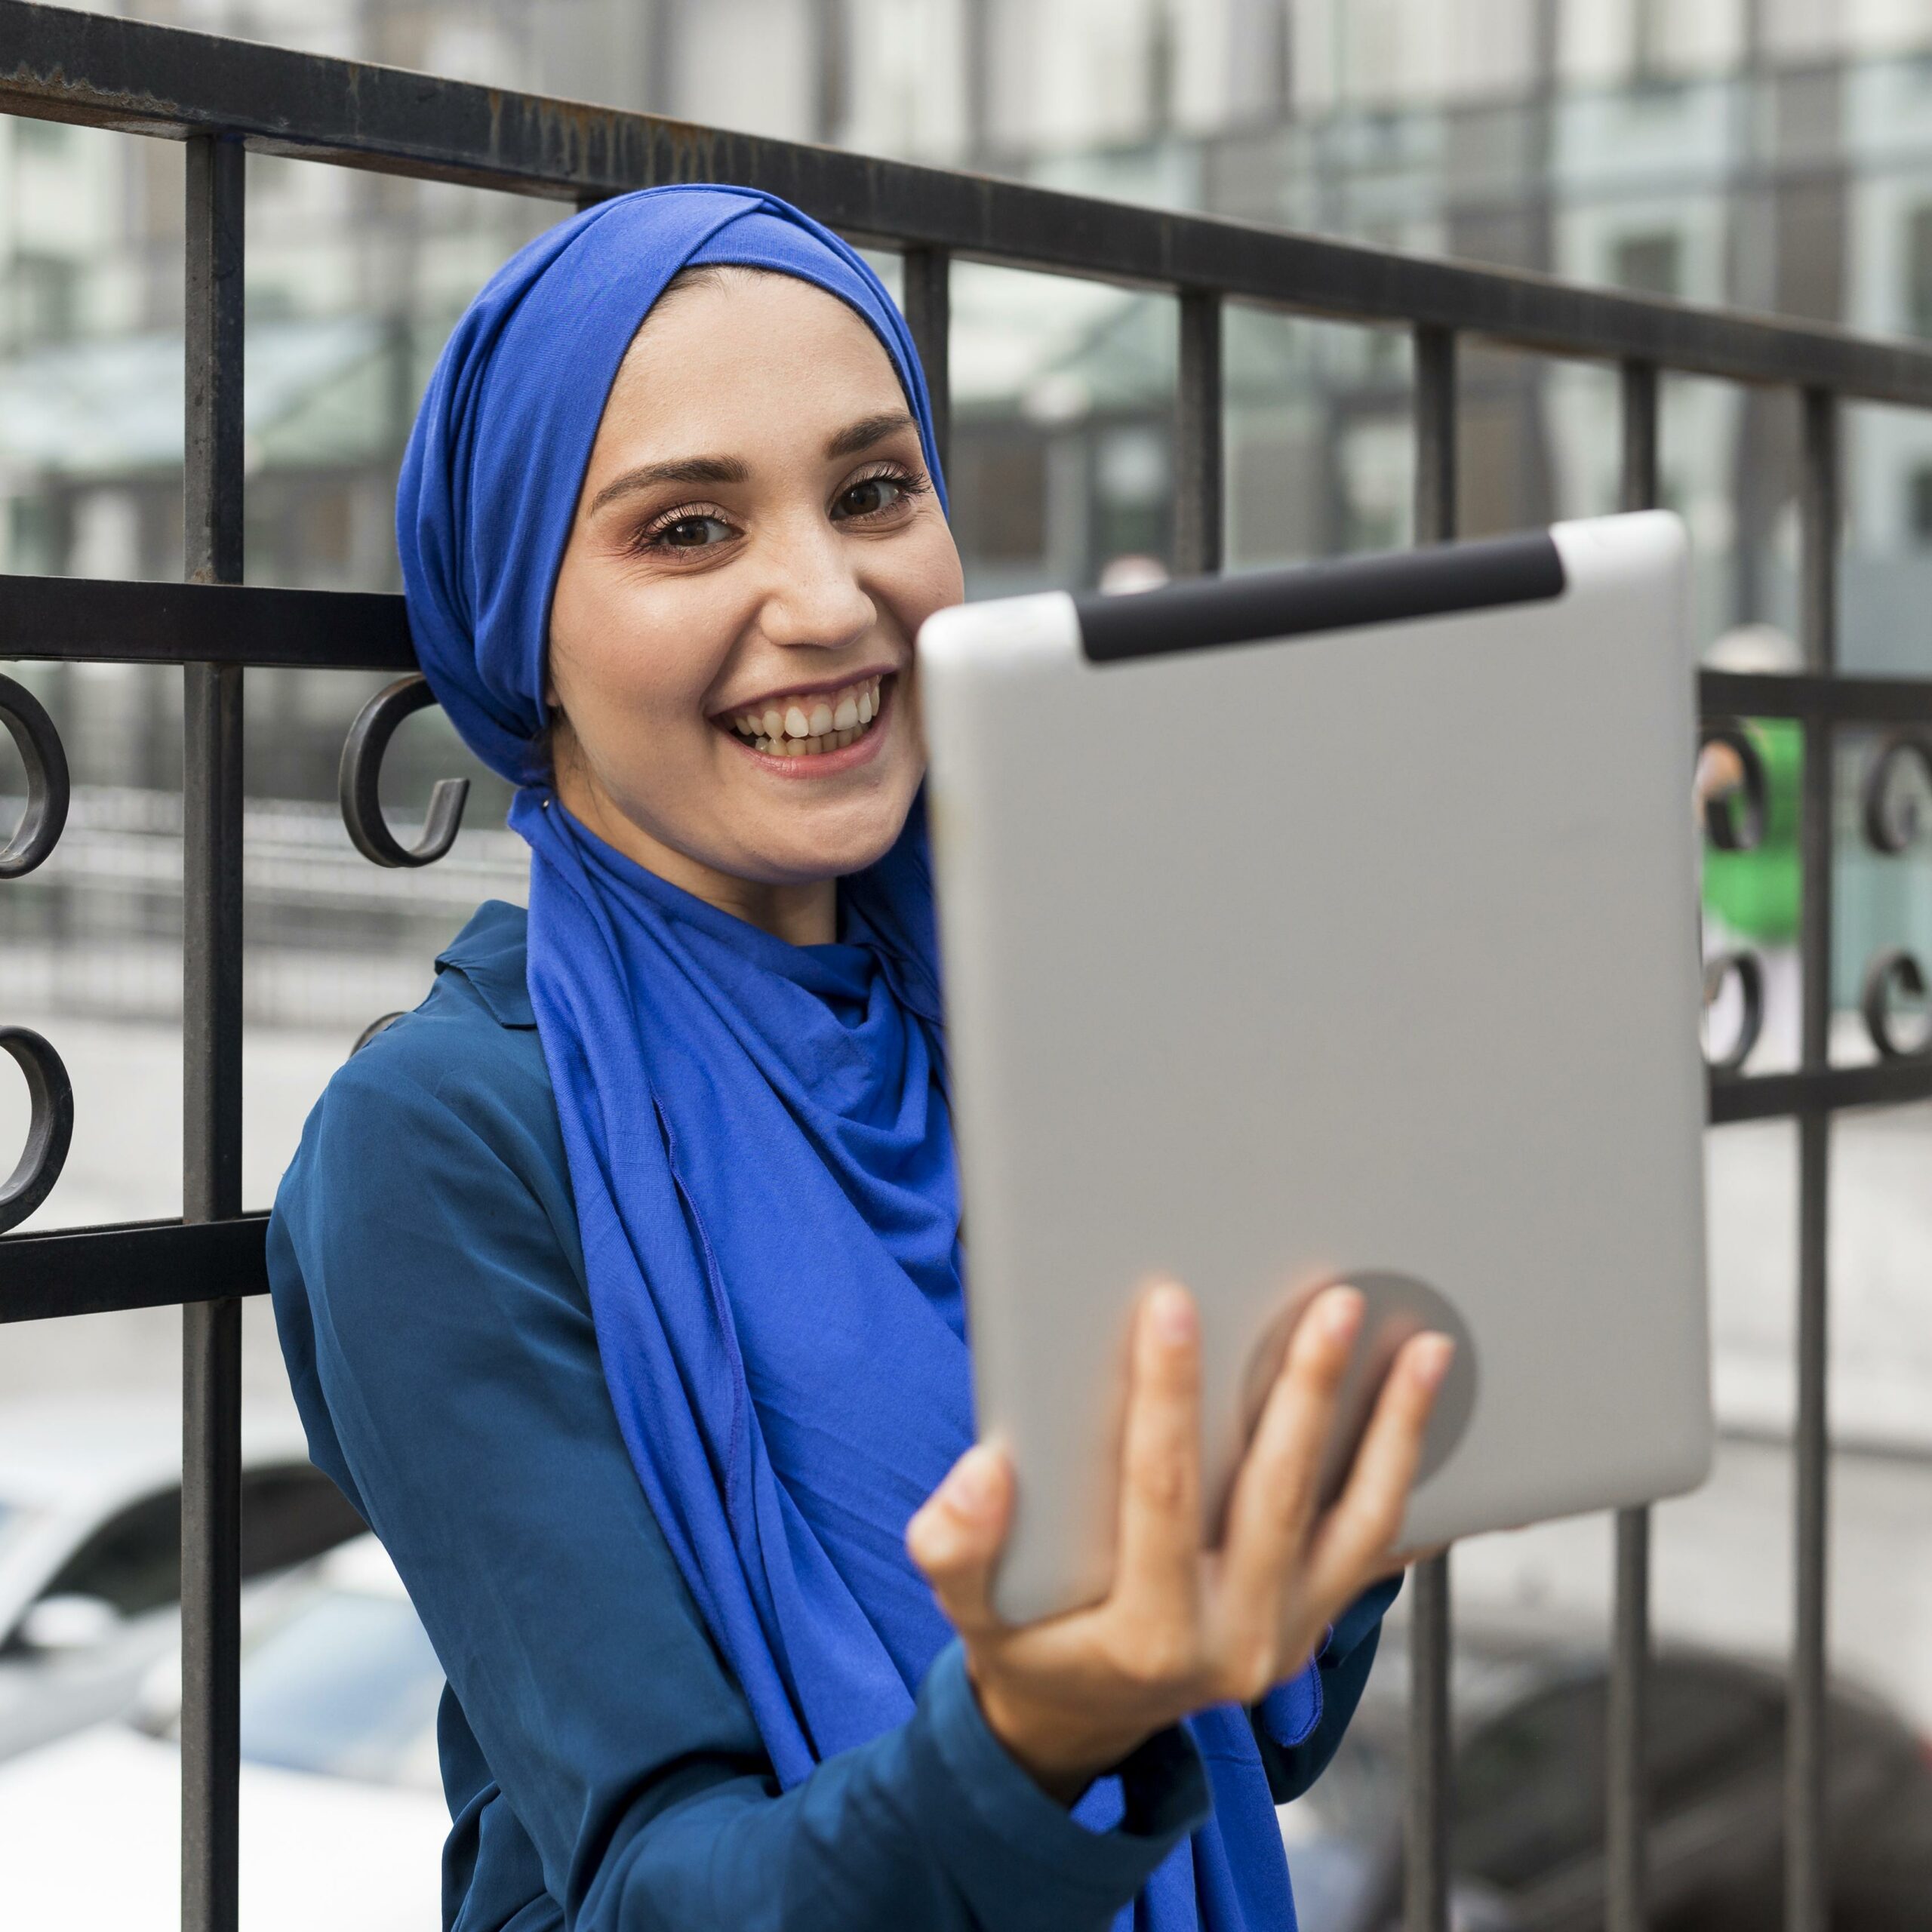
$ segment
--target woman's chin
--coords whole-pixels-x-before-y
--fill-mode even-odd
[[[829,801],[822,811],[786,815],[784,820],[746,828],[745,875],[774,884],[798,884],[848,877],[875,863],[891,850],[901,834],[917,788],[916,783],[902,790],[894,786],[890,801],[874,795],[840,808]]]

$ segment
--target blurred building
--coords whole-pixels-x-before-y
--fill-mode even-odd
[[[1932,12],[1903,0],[125,0],[140,17],[1316,232],[1887,333],[1932,336]],[[180,570],[181,151],[174,144],[0,118],[0,565],[16,571],[165,577]],[[395,588],[389,499],[400,445],[435,350],[469,294],[557,205],[254,157],[248,196],[248,574],[253,582]],[[1174,309],[1168,298],[964,264],[955,271],[955,521],[974,592],[1097,581],[1112,562],[1168,553]],[[385,879],[351,855],[329,805],[342,732],[372,681],[283,670],[250,674],[250,789],[259,799],[251,912],[257,1010],[288,1019],[367,1010],[374,987],[328,995],[352,957],[422,958],[492,879],[514,891],[518,850],[491,840],[502,790],[480,783],[463,845],[482,871]],[[82,790],[70,836],[38,881],[8,894],[0,992],[165,1011],[173,998],[177,691],[162,670],[70,666],[29,675],[61,717]],[[1228,529],[1235,566],[1404,542],[1409,527],[1409,348],[1403,334],[1238,310],[1229,317]],[[1796,414],[1790,397],[1684,382],[1666,395],[1664,488],[1697,539],[1703,635],[1755,620],[1790,625]],[[1614,389],[1607,372],[1473,349],[1465,361],[1463,523],[1473,533],[1613,506],[1617,466]],[[1844,657],[1855,666],[1923,667],[1932,649],[1916,617],[1932,600],[1932,420],[1867,409],[1850,417]],[[1925,896],[1847,857],[1847,971],[1875,929],[1909,934]],[[432,718],[398,743],[398,795],[420,799],[434,772],[473,768]]]

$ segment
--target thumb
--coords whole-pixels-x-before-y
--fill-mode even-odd
[[[968,1638],[995,1629],[999,1622],[989,1603],[992,1571],[1011,1521],[1014,1486],[1011,1466],[1002,1451],[982,1443],[968,1451],[907,1526],[906,1546],[912,1559],[931,1583],[940,1607],[960,1635]]]

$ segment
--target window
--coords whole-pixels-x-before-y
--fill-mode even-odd
[[[1663,66],[1669,49],[1669,0],[1631,0],[1632,72],[1638,83],[1655,81]]]
[[[69,149],[75,131],[66,123],[23,116],[14,120],[17,141],[22,151],[54,157],[62,155]]]
[[[952,462],[951,490],[954,527],[959,548],[968,561],[998,565],[1038,564],[1047,550],[1046,451],[1038,438],[1001,436],[995,433],[959,438]]]
[[[62,562],[60,524],[53,502],[45,496],[21,496],[11,498],[8,508],[8,570],[17,574],[55,574]]]
[[[17,347],[64,340],[75,331],[78,309],[78,269],[75,262],[61,257],[21,251],[14,255],[6,282],[11,310],[9,321],[11,340]]]
[[[426,1635],[407,1598],[332,1589],[319,1596],[246,1655],[241,1674],[242,1756],[251,1762],[377,1783],[437,1785],[432,1739],[444,1677]]]
[[[1920,337],[1932,339],[1932,204],[1914,209],[1908,218],[1906,254],[1906,325],[1909,332]]]
[[[365,1531],[364,1524],[331,1481],[309,1465],[269,1466],[244,1475],[242,1568],[244,1577],[265,1574],[315,1557]]]
[[[1618,286],[1638,294],[1673,298],[1681,294],[1681,238],[1673,232],[1624,235],[1613,245],[1610,279]]]
[[[142,1499],[110,1519],[71,1557],[47,1589],[46,1595],[80,1595],[103,1598],[127,1618],[171,1606],[180,1598],[180,1492],[171,1487]],[[284,1465],[247,1472],[243,1483],[242,1574],[250,1578],[312,1557],[361,1532],[364,1526],[329,1480],[310,1466]]]
[[[1932,549],[1932,465],[1922,465],[1912,471],[1908,480],[1908,526],[1913,544],[1919,549]]]
[[[1454,1829],[1457,1864],[1508,1890],[1524,1887],[1588,1851],[1601,1832],[1604,1802],[1604,1681],[1595,1676],[1556,1684],[1510,1706],[1475,1731],[1457,1762]]]

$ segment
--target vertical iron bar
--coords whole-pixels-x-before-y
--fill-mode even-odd
[[[1452,540],[1457,528],[1457,343],[1454,330],[1424,324],[1414,331],[1414,400],[1417,443],[1414,486],[1414,541],[1420,545]]]
[[[1607,1932],[1646,1932],[1648,1924],[1648,1797],[1646,1766],[1650,1657],[1651,1516],[1647,1507],[1619,1510],[1615,1517],[1615,1586],[1608,1702],[1606,1838]],[[1620,371],[1622,448],[1620,507],[1632,512],[1655,507],[1659,498],[1659,379],[1655,365],[1630,361]]]
[[[1416,1565],[1412,1574],[1411,1666],[1408,1780],[1405,1811],[1405,1932],[1449,1932],[1452,1750],[1450,1682],[1451,1635],[1450,1557],[1446,1554]],[[1414,538],[1418,545],[1450,540],[1455,532],[1457,471],[1456,340],[1453,331],[1422,325],[1414,333],[1416,462],[1414,486]]]
[[[906,249],[901,259],[904,312],[927,380],[937,445],[943,466],[950,457],[949,303],[949,257],[946,251],[933,247]]]
[[[1827,1429],[1827,1220],[1830,1115],[1815,1109],[1799,1115],[1798,1398],[1795,1450],[1795,1613],[1786,1746],[1786,1932],[1825,1932],[1829,1896],[1826,1805],[1829,1715],[1826,1687]],[[1802,1068],[1822,1072],[1829,1062],[1834,793],[1833,743],[1829,723],[1815,718],[1804,721],[1801,827]],[[1839,498],[1837,405],[1829,391],[1804,392],[1800,509],[1801,533],[1800,638],[1807,671],[1829,675],[1837,661],[1836,584]]]
[[[182,1534],[182,1911],[184,1932],[235,1932],[237,1918],[241,1343],[241,1303],[231,1297],[183,1309],[183,1451]],[[242,836],[242,672],[235,668],[194,663],[184,666],[184,1220],[205,1221],[237,1215],[241,1208]],[[245,151],[238,143],[198,136],[186,144],[185,572],[191,582],[239,582],[242,561],[242,355]]]
[[[1174,558],[1177,574],[1188,577],[1218,572],[1223,562],[1223,479],[1222,300],[1214,291],[1189,290],[1180,297],[1178,379],[1177,398]]]

